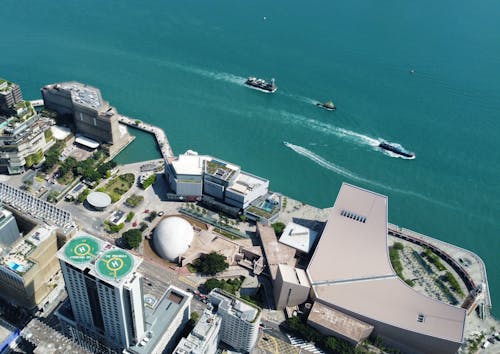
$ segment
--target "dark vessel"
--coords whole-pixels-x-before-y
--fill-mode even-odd
[[[266,81],[262,79],[260,79],[253,77],[248,77],[248,78],[245,82],[246,85],[254,89],[255,89],[268,93],[272,93],[276,92],[277,88],[274,78],[269,82]]]
[[[411,159],[415,158],[415,154],[411,152],[409,152],[400,146],[398,145],[388,143],[384,141],[381,141],[378,146],[382,149],[410,159]]]
[[[332,101],[329,101],[324,103],[318,102],[317,101],[316,106],[323,108],[330,111],[335,111],[336,109],[336,107]]]

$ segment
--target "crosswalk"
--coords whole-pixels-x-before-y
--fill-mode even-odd
[[[289,339],[292,346],[306,350],[311,353],[318,354],[326,354],[325,352],[315,346],[313,343],[304,341],[305,340],[286,334]]]

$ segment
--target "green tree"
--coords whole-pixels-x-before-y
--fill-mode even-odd
[[[135,215],[135,213],[133,212],[129,212],[126,218],[126,222],[130,222],[133,218]]]
[[[201,272],[210,275],[214,275],[227,269],[229,265],[226,261],[226,258],[222,255],[215,252],[212,252],[206,255],[202,255],[199,259],[199,268]]]
[[[140,244],[142,240],[142,232],[138,229],[130,229],[123,233],[122,237],[131,248],[137,248]]]
[[[286,226],[284,223],[280,222],[276,222],[271,225],[275,232],[275,233],[278,237],[281,236],[282,233]]]

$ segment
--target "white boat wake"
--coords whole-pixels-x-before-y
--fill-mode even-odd
[[[320,156],[304,147],[284,141],[284,145],[300,155],[307,158],[320,166],[352,180],[363,183],[394,192],[413,196],[426,201],[450,208],[456,208],[449,204],[433,199],[421,194],[412,191],[395,188],[386,185],[360,176],[349,170],[323,158]]]

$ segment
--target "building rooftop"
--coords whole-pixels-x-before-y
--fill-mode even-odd
[[[245,195],[249,193],[260,186],[270,182],[267,180],[243,171],[241,171],[232,185],[228,187],[228,189],[239,193]]]
[[[310,286],[309,281],[307,278],[307,274],[304,270],[299,268],[295,268],[289,265],[284,264],[280,264],[278,267],[284,282],[292,283],[304,286]]]
[[[329,329],[357,343],[359,343],[367,337],[365,333],[373,331],[373,326],[348,315],[317,302],[315,302],[308,317],[308,321],[311,321],[321,326]]]
[[[87,202],[91,205],[96,208],[104,208],[110,205],[112,200],[110,196],[106,193],[102,192],[91,192],[87,197]]]
[[[63,247],[58,251],[58,258],[70,264],[79,269],[83,270],[89,268],[91,274],[102,280],[115,285],[119,285],[126,281],[137,268],[142,260],[126,251],[121,249],[90,235],[81,232],[74,237]]]
[[[309,253],[317,237],[317,232],[296,223],[290,222],[286,226],[279,240],[279,242],[292,247],[305,253]]]
[[[12,271],[19,275],[22,275],[29,271],[34,264],[29,256],[38,246],[51,236],[55,230],[55,227],[43,226],[39,226],[34,229],[27,235],[24,238],[20,239],[10,247],[2,250],[2,253],[0,263]]]
[[[67,90],[71,92],[72,101],[83,106],[85,106],[96,109],[100,108],[102,106],[103,102],[101,95],[100,90],[94,87],[77,82],[66,82],[57,84],[53,87],[57,89],[60,88]]]
[[[79,136],[75,138],[75,143],[85,146],[91,149],[95,149],[99,147],[100,143],[92,139],[88,138],[84,136]]]
[[[175,171],[176,175],[188,175],[201,176],[203,171],[203,162],[210,157],[203,155],[199,155],[193,151],[189,151],[184,154],[179,155],[176,159],[172,159],[171,164]]]
[[[283,244],[279,243],[276,236],[274,229],[268,226],[258,223],[257,228],[258,233],[260,236],[264,251],[268,266],[269,266],[272,278],[274,279],[276,278],[277,268],[279,264],[287,264],[294,267],[296,263],[295,255],[296,251],[295,249]]]
[[[371,320],[423,334],[456,342],[462,342],[465,317],[465,310],[435,300],[418,293],[401,280],[393,270],[388,256],[387,235],[387,197],[344,183],[341,188],[331,212],[326,226],[307,270],[317,300],[336,309]]]
[[[218,315],[214,314],[209,310],[205,310],[196,325],[191,332],[186,338],[182,338],[178,345],[174,351],[174,354],[179,354],[196,353],[203,349],[204,342],[211,337],[211,333],[213,333],[221,323],[221,319]]]
[[[219,310],[223,309],[227,312],[245,321],[252,323],[256,321],[260,314],[260,309],[254,305],[237,298],[217,288],[212,290],[209,294],[209,298],[212,304],[216,306]]]
[[[145,327],[146,335],[144,339],[135,345],[128,348],[126,352],[136,354],[147,354],[152,352],[156,347],[167,329],[170,325],[172,321],[187,302],[191,301],[192,295],[174,286],[170,286],[159,301],[152,307],[150,306],[145,306],[145,319],[146,325]]]
[[[240,167],[236,165],[220,160],[212,158],[204,160],[204,173],[217,178],[224,181],[229,181],[234,178],[238,175],[240,171]]]

